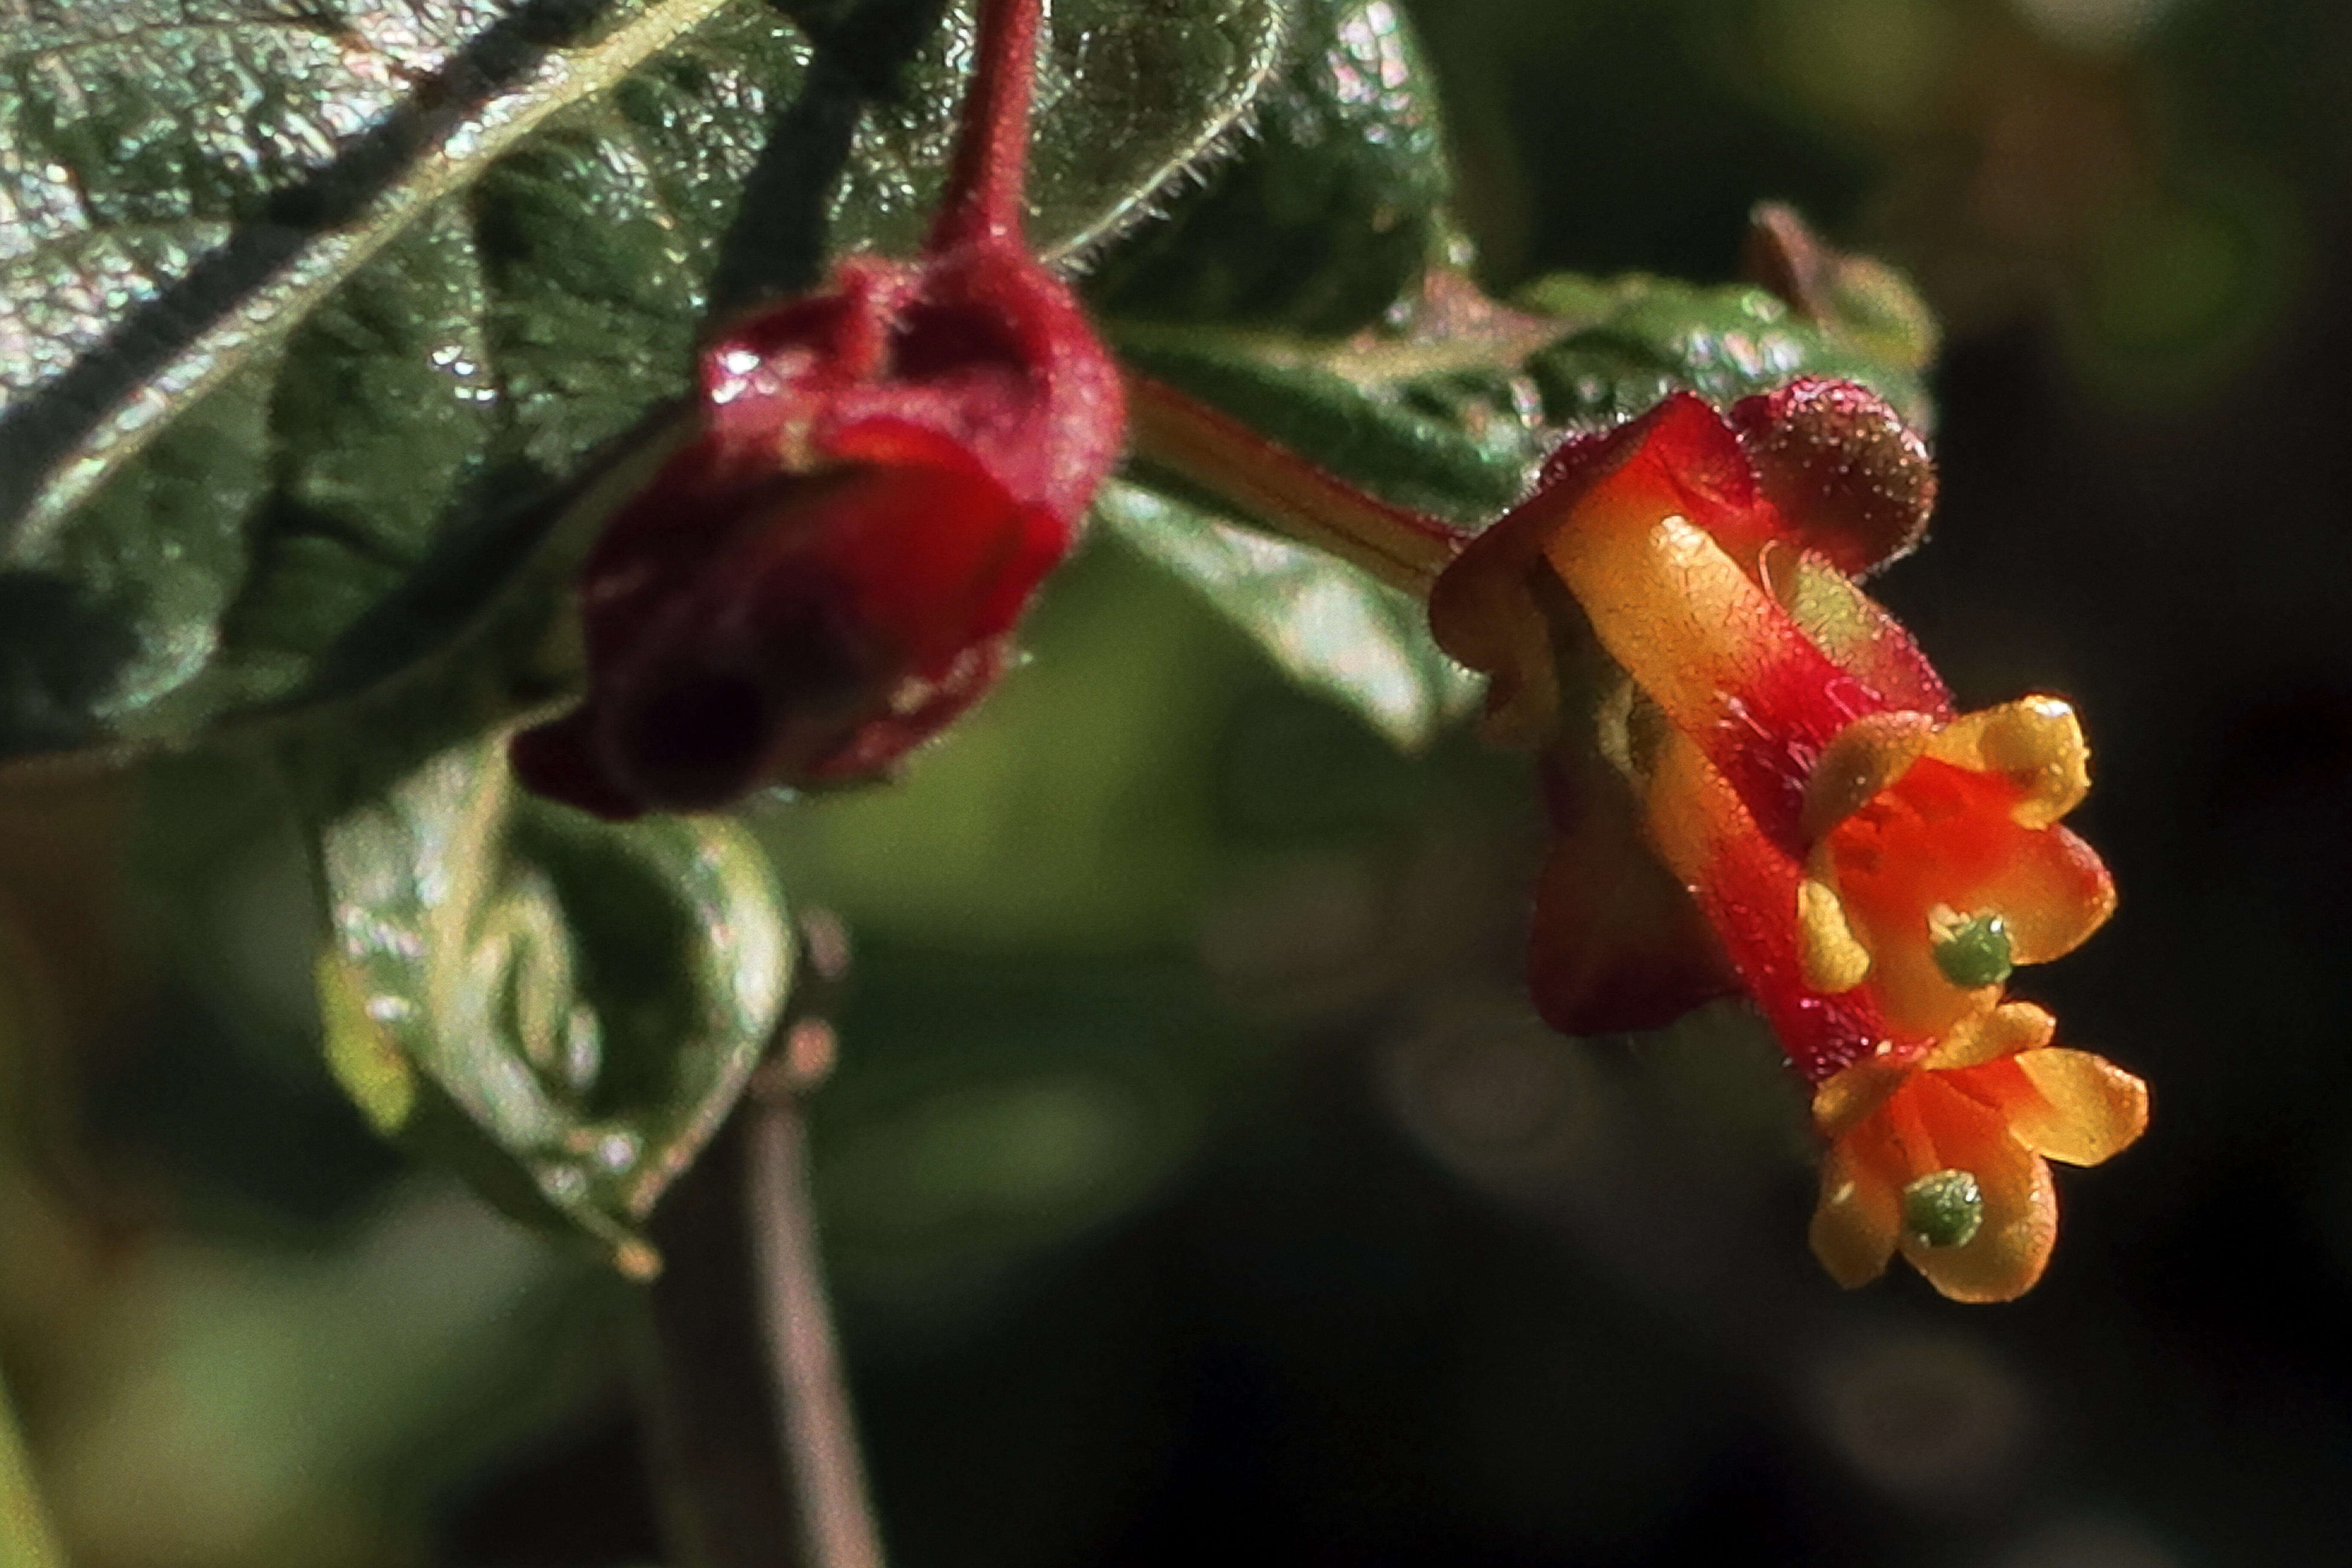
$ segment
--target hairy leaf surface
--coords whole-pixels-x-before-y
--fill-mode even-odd
[[[1614,423],[1645,411],[1675,390],[1691,390],[1720,406],[1808,375],[1852,380],[1872,386],[1916,426],[1931,425],[1932,409],[1921,379],[1927,346],[1897,333],[1837,320],[1808,320],[1764,288],[1745,285],[1708,288],[1641,274],[1610,280],[1556,274],[1524,289],[1517,302],[1572,327],[1528,363],[1550,420],[1569,426]]]
[[[1264,94],[1252,118],[1253,135],[1237,157],[1208,171],[1198,188],[1171,205],[1166,216],[1108,258],[1089,282],[1088,295],[1101,310],[1130,320],[1246,325],[1318,335],[1343,334],[1373,324],[1448,247],[1444,207],[1452,184],[1438,103],[1423,55],[1393,0],[1319,0],[1301,8],[1293,65]]]
[[[684,389],[697,332],[711,309],[813,280],[826,257],[856,246],[909,247],[934,201],[971,53],[971,8],[893,0],[803,7],[819,41],[763,0],[129,0],[100,5],[28,0],[0,14],[0,754],[188,736],[228,714],[348,693],[420,656],[476,612],[529,550],[543,505],[600,448]],[[1118,228],[1243,116],[1279,59],[1285,26],[1276,0],[1062,0],[1041,85],[1032,231],[1052,251],[1088,246]]]

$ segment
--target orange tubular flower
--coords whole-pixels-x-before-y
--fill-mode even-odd
[[[1534,493],[1463,552],[1432,592],[1432,624],[1443,647],[1491,678],[1487,724],[1499,737],[1545,746],[1549,807],[1561,835],[1539,886],[1530,955],[1534,991],[1548,1019],[1573,1033],[1657,1024],[1708,995],[1743,990],[1759,1005],[1796,1068],[1816,1086],[1815,1120],[1829,1145],[1812,1246],[1833,1277],[1851,1286],[1877,1275],[1898,1247],[1946,1295],[1972,1301],[2014,1298],[2040,1278],[2056,1229],[2046,1158],[2092,1164],[2133,1142],[2147,1120],[2145,1086],[2095,1056],[2052,1047],[2049,1015],[2002,997],[2011,969],[2071,952],[2112,912],[2114,888],[2095,851],[2057,824],[2088,789],[2087,747],[2069,705],[2042,696],[1963,716],[1916,644],[1851,578],[1910,547],[1933,500],[1925,447],[1875,395],[1845,383],[1802,382],[1720,416],[1688,395],[1556,454]],[[1565,719],[1570,697],[1590,708],[1590,724]],[[1635,826],[1654,863],[1627,850]]]

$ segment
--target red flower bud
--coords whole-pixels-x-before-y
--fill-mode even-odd
[[[1036,586],[1074,544],[1092,494],[1117,458],[1124,418],[1119,376],[1068,289],[1024,249],[1013,217],[1036,16],[1034,0],[1013,0],[984,17],[981,73],[950,198],[926,254],[911,261],[851,257],[817,294],[756,310],[721,331],[703,351],[694,436],[613,519],[589,555],[579,586],[591,691],[573,711],[516,737],[511,760],[527,787],[609,818],[719,807],[765,785],[821,786],[872,778],[969,708],[1005,666],[1013,630]]]

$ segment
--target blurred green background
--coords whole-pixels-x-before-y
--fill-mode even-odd
[[[1455,740],[1416,758],[1281,679],[1223,621],[1114,538],[1091,544],[1032,623],[1030,664],[898,789],[758,814],[798,896],[840,911],[859,944],[841,1069],[816,1106],[818,1192],[886,1533],[904,1567],[1188,1563],[1225,1554],[1340,1565],[1798,1563],[2063,1568],[2329,1563],[2352,1552],[2352,458],[2342,372],[2352,349],[2352,12],[2331,0],[1423,0],[1412,12],[1446,88],[1465,219],[1496,287],[1559,267],[1728,279],[1752,202],[1791,199],[1839,241],[1907,268],[1947,323],[1937,443],[1947,489],[1932,545],[1878,584],[1972,705],[2044,687],[2078,700],[2100,757],[2084,827],[2116,868],[2124,910],[2086,951],[2031,982],[2069,1032],[2153,1081],[2157,1122],[2142,1147],[2063,1186],[2063,1237],[2049,1278],[2015,1307],[1955,1308],[1906,1275],[1846,1296],[1803,1251],[1811,1190],[1799,1099],[1756,1027],[1724,1009],[1654,1037],[1568,1044],[1545,1035],[1517,996],[1520,910],[1540,839],[1522,762]],[[85,1568],[649,1563],[659,1547],[626,1381],[635,1346],[623,1289],[377,1145],[314,1062],[301,857],[237,776],[186,763],[125,792],[65,785],[0,823],[9,1034],[78,1046],[0,1061],[0,1351],[61,1526]],[[129,891],[87,874],[120,844],[135,847]]]

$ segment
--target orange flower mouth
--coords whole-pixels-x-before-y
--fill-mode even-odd
[[[2051,1046],[2053,1020],[2030,1004],[2010,1003],[1970,1023],[1924,1059],[1903,1068],[1858,1063],[1822,1083],[1815,1097],[1815,1120],[1830,1141],[1810,1238],[1817,1257],[1838,1282],[1853,1287],[1878,1277],[1897,1249],[1946,1296],[1970,1301],[2012,1300],[2039,1280],[2056,1238],[2056,1197],[2047,1162],[2091,1166],[2135,1142],[2146,1128],[2148,1099],[2144,1082],[2095,1055]]]

